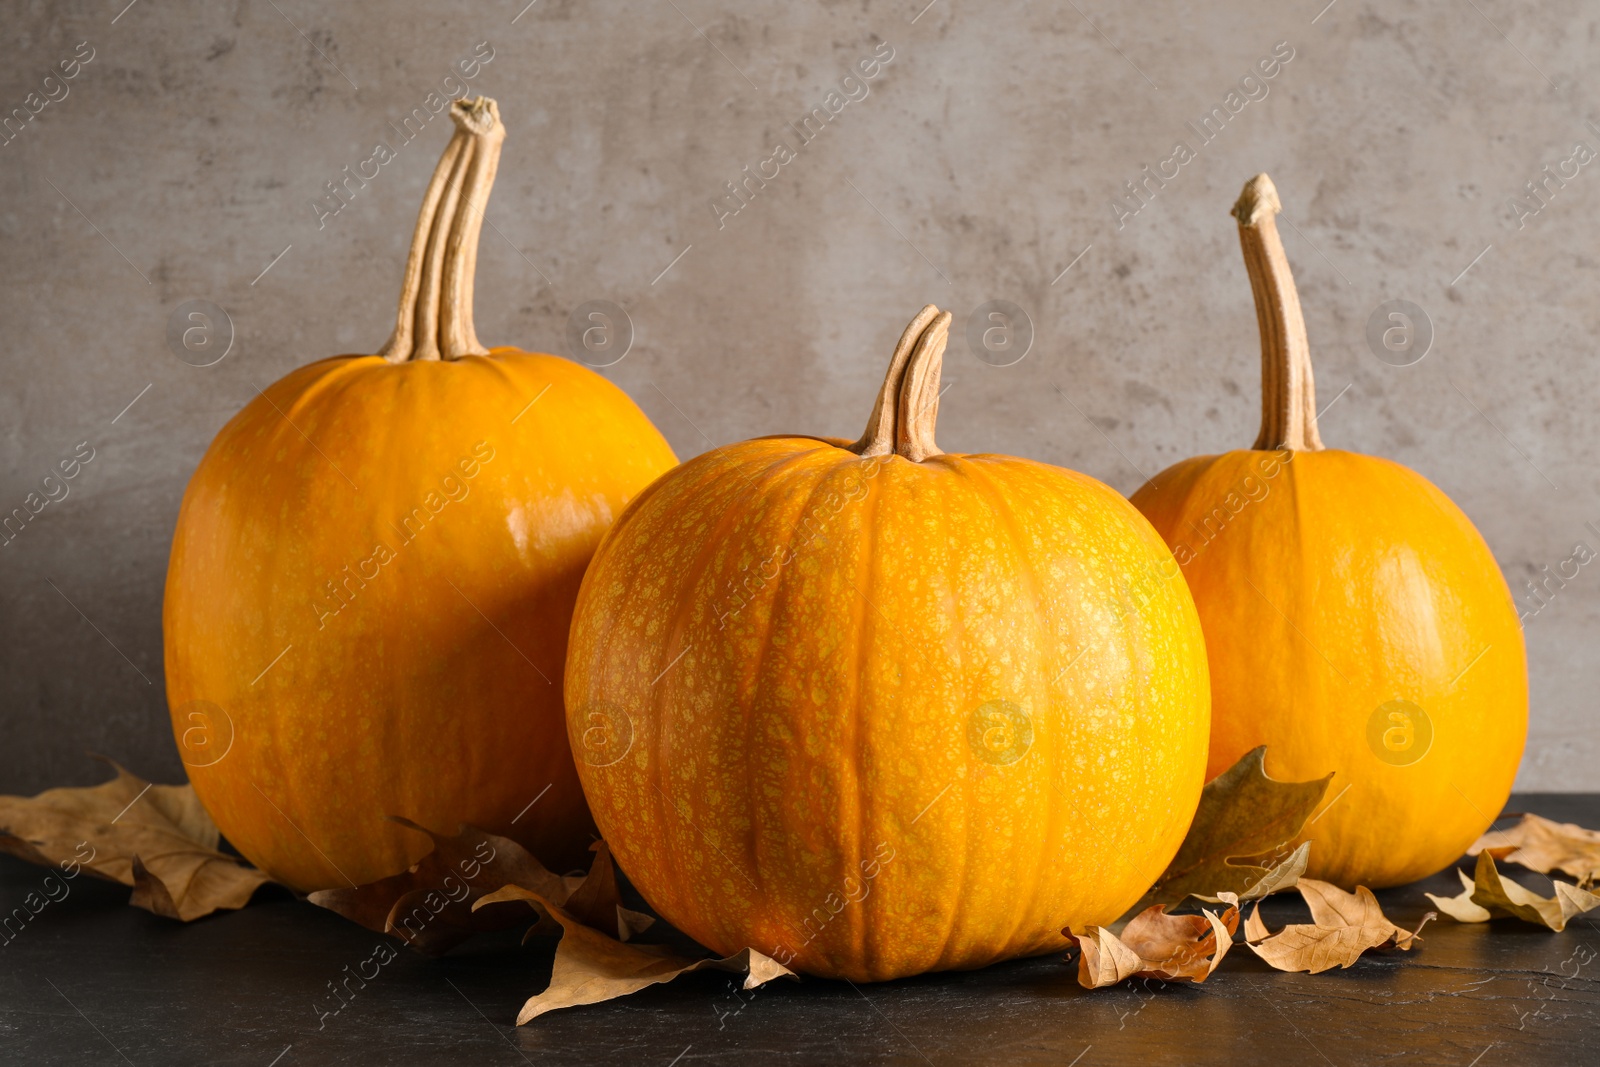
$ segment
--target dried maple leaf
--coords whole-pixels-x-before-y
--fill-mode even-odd
[[[524,940],[537,935],[561,935],[563,928],[548,912],[544,905],[545,900],[557,901],[573,919],[609,936],[614,929],[616,939],[626,942],[655,923],[654,917],[623,907],[609,848],[604,841],[598,841],[590,848],[597,854],[587,875],[574,879],[564,879],[565,888],[554,893],[545,892],[519,885],[509,884],[478,899],[473,906],[475,910],[510,901],[521,901],[532,907],[540,916],[539,921],[525,933]]]
[[[1239,918],[1237,896],[1227,892],[1223,897],[1228,906],[1220,917],[1204,909],[1200,915],[1170,915],[1160,903],[1143,910],[1126,925],[1120,937],[1105,927],[1089,926],[1080,936],[1067,929],[1064,933],[1079,949],[1078,981],[1089,990],[1115,984],[1135,976],[1171,981],[1203,982],[1212,974],[1230,949]]]
[[[1136,911],[1157,903],[1177,904],[1191,894],[1218,901],[1222,892],[1232,892],[1245,902],[1293,885],[1305,868],[1308,841],[1276,865],[1264,863],[1263,858],[1297,837],[1324,796],[1333,775],[1306,782],[1280,782],[1264,773],[1265,745],[1245,754],[1236,764],[1204,787],[1199,806],[1186,838],[1168,868],[1135,907]]]
[[[1391,943],[1408,951],[1418,939],[1421,928],[1435,915],[1430,912],[1414,932],[1408,932],[1387,920],[1370,890],[1359,885],[1353,895],[1327,882],[1301,878],[1296,886],[1312,912],[1313,923],[1291,925],[1271,935],[1259,918],[1259,907],[1246,924],[1246,944],[1271,966],[1278,970],[1317,973],[1336,967],[1350,967],[1365,951]]]
[[[1262,899],[1276,892],[1294,887],[1307,870],[1311,841],[1304,841],[1280,862],[1264,867],[1247,865],[1240,868],[1251,872],[1250,876],[1253,880],[1245,891],[1237,895],[1240,902],[1245,902]],[[1214,896],[1196,893],[1197,898],[1213,902],[1219,901],[1235,894],[1225,893]]]
[[[1458,869],[1464,892],[1454,898],[1426,894],[1439,909],[1458,921],[1470,923],[1484,922],[1497,915],[1510,916],[1560,932],[1572,918],[1600,906],[1600,896],[1568,883],[1552,880],[1555,894],[1551,899],[1542,897],[1498,872],[1492,853],[1494,849],[1484,849],[1478,853],[1475,877],[1470,880]]]
[[[1143,959],[1107,928],[1090,925],[1080,934],[1074,934],[1069,927],[1063,932],[1079,950],[1078,981],[1085,988],[1094,989],[1117,984],[1138,974],[1144,964]]]
[[[523,899],[535,904],[562,927],[562,936],[557,948],[550,982],[545,991],[527,999],[516,1020],[520,1026],[550,1011],[606,1001],[634,993],[651,985],[668,982],[684,974],[708,968],[746,974],[742,989],[753,989],[779,977],[798,978],[791,970],[750,947],[723,958],[692,959],[678,956],[661,946],[626,944],[581,921],[552,900],[524,891],[501,899]]]
[[[518,1015],[519,1026],[547,1012],[615,999],[693,971],[712,969],[746,973],[743,989],[753,989],[778,977],[797,978],[793,972],[753,948],[722,958],[694,959],[676,955],[664,947],[625,943],[655,922],[652,917],[622,907],[609,848],[601,841],[592,846],[597,856],[586,878],[553,893],[511,883],[475,901],[474,910],[514,901],[524,902],[540,914],[539,922],[528,931],[528,937],[546,932],[560,935],[550,981],[545,991],[528,999]]]
[[[653,917],[622,907],[614,866],[608,846],[602,839],[590,847],[597,854],[587,875],[564,901],[558,901],[571,916],[602,933],[615,929],[618,940],[628,941],[633,934],[642,932],[655,922]]]
[[[244,907],[258,886],[271,880],[263,873],[218,850],[221,835],[189,785],[154,785],[107,759],[118,775],[112,780],[93,787],[50,789],[30,798],[0,795],[0,850],[41,866],[57,866],[74,877],[78,870],[134,888],[130,903],[167,917],[189,922],[217,910]]]
[[[1424,893],[1441,912],[1460,922],[1471,923],[1485,922],[1492,918],[1491,913],[1472,899],[1476,888],[1475,881],[1458,868],[1456,870],[1463,886],[1463,892],[1455,897],[1444,897],[1429,893]]]
[[[1271,936],[1269,930],[1260,916],[1260,905],[1258,901],[1244,925],[1245,941],[1249,944],[1257,943]]]
[[[520,908],[475,910],[474,902],[508,883],[524,886],[556,899],[565,900],[572,889],[568,881],[551,872],[515,841],[466,826],[448,837],[396,816],[393,820],[432,838],[435,847],[407,871],[354,888],[316,891],[307,899],[369,929],[398,937],[427,956],[440,954],[477,933],[508,928],[523,920],[526,912]]]
[[[1580,888],[1585,888],[1600,876],[1600,832],[1568,823],[1558,823],[1534,814],[1523,814],[1519,823],[1507,829],[1487,831],[1467,852],[1474,857],[1483,851],[1490,851],[1497,859],[1514,863],[1540,873],[1560,871],[1578,879]]]

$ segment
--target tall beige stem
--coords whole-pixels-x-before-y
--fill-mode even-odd
[[[900,336],[864,435],[848,448],[864,457],[898,455],[916,462],[942,454],[935,441],[940,376],[952,315],[928,304],[917,315]]]
[[[469,355],[486,355],[488,351],[477,338],[473,322],[473,301],[476,255],[486,206],[495,177],[505,135],[496,103],[489,98],[453,101],[449,112],[456,129],[437,166],[424,197],[408,259],[394,332],[379,354],[392,363],[437,359],[454,360]]]
[[[1323,448],[1316,422],[1315,387],[1306,331],[1298,295],[1274,218],[1282,208],[1272,180],[1262,172],[1247,182],[1232,211],[1238,222],[1241,245],[1255,300],[1262,350],[1262,423],[1254,449],[1315,451]]]

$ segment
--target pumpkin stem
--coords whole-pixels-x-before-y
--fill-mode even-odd
[[[450,115],[456,127],[426,190],[408,258],[394,333],[378,354],[392,363],[419,360],[455,359],[489,353],[476,336],[472,314],[476,257],[484,210],[495,178],[505,134],[495,101],[482,97],[451,102]]]
[[[1242,249],[1255,300],[1262,350],[1262,423],[1254,449],[1312,451],[1323,449],[1316,421],[1315,387],[1306,330],[1297,292],[1275,220],[1282,207],[1271,179],[1263,172],[1247,182],[1232,211],[1238,222]]]
[[[900,336],[863,437],[847,448],[865,458],[895,454],[916,462],[942,454],[934,440],[942,362],[952,316],[930,304],[921,310]]]

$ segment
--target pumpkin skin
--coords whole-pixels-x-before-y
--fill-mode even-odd
[[[361,884],[403,869],[430,848],[427,838],[385,820],[392,813],[449,833],[462,822],[517,840],[560,870],[582,865],[591,828],[565,737],[560,689],[568,623],[583,572],[605,529],[633,495],[676,461],[671,450],[629,398],[599,375],[565,359],[501,348],[486,357],[392,364],[372,355],[325,360],[294,371],[241,411],[215,439],[185,493],[169,566],[164,621],[169,701],[182,748],[194,700],[209,701],[231,718],[232,749],[213,765],[188,759],[190,780],[230,843],[273,878],[302,890]],[[548,393],[512,425],[512,416],[548,385]],[[511,822],[548,784],[549,790],[523,819]]]
[[[1080,474],[1009,456],[859,456],[843,442],[794,435],[746,441],[700,456],[656,481],[618,520],[586,573],[573,622],[566,677],[569,733],[596,823],[634,884],[667,920],[720,954],[752,946],[795,969],[819,976],[874,981],[1061,949],[1063,926],[1110,923],[1138,898],[1175,854],[1200,798],[1208,727],[1208,680],[1197,616],[1167,548],[1134,509],[1109,487]]]
[[[1131,498],[1172,547],[1200,611],[1211,671],[1213,722],[1207,777],[1215,777],[1256,746],[1266,744],[1266,768],[1275,778],[1305,780],[1336,772],[1325,806],[1298,838],[1312,841],[1307,875],[1349,888],[1394,886],[1425,877],[1454,862],[1502,810],[1511,789],[1526,736],[1528,695],[1523,641],[1511,594],[1489,549],[1466,515],[1422,475],[1382,458],[1320,447],[1311,403],[1310,446],[1256,448],[1185,460],[1156,476]]]
[[[1207,638],[1214,714],[1207,778],[1216,777],[1257,745],[1265,744],[1268,773],[1297,782],[1336,771],[1328,806],[1301,838],[1312,840],[1309,875],[1348,887],[1400,885],[1427,876],[1455,861],[1501,811],[1510,792],[1525,740],[1527,696],[1525,654],[1511,595],[1485,542],[1459,508],[1422,476],[1388,460],[1337,450],[1294,453],[1270,480],[1260,469],[1280,453],[1242,450],[1182,461],[1135,494],[1133,501],[1172,546],[1194,597]],[[1370,743],[1369,722],[1381,707],[1398,698],[1423,708],[1431,724],[1431,746],[1420,756]]]
[[[561,681],[569,620],[583,572],[605,529],[639,491],[676,461],[667,443],[624,393],[591,370],[554,356],[496,347],[485,354],[391,360],[372,355],[331,358],[298,368],[248,404],[218,433],[187,488],[174,535],[163,614],[167,687],[173,727],[196,792],[230,843],[273,878],[300,891],[362,884],[403,870],[432,847],[426,837],[387,820],[393,814],[449,834],[463,822],[517,840],[558,870],[583,865],[592,828],[565,737]]]

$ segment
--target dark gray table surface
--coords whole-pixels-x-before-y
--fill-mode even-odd
[[[736,1001],[727,974],[695,975],[608,1004],[554,1013],[522,1028],[511,1025],[524,998],[544,987],[551,966],[552,942],[519,946],[514,933],[479,939],[435,960],[405,950],[320,1030],[317,1007],[345,966],[366,960],[380,937],[272,887],[263,889],[250,907],[183,926],[126,906],[127,889],[80,877],[66,900],[50,904],[0,952],[0,1064],[240,1065],[274,1067],[332,1064],[736,1064],[1046,1064],[1079,1067],[1120,1064],[1436,1064],[1451,1067],[1600,1063],[1600,913],[1577,920],[1561,935],[1509,920],[1469,926],[1443,919],[1428,926],[1418,951],[1370,953],[1349,970],[1313,975],[1276,973],[1240,946],[1205,986],[1140,983],[1090,993],[1076,985],[1075,970],[1054,956],[861,988],[829,981],[779,982]],[[1600,827],[1600,794],[1514,796],[1510,808]],[[1451,870],[1428,881],[1378,894],[1389,917],[1409,927],[1430,907],[1422,891],[1457,893],[1456,875]],[[9,911],[42,880],[43,869],[0,856],[0,911]],[[1269,926],[1306,919],[1294,894],[1266,905]],[[1544,878],[1510,867],[1524,883],[1549,891]]]

